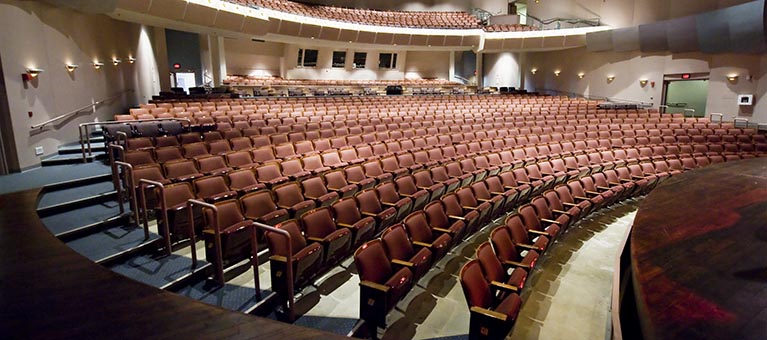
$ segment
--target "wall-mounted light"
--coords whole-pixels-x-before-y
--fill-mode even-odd
[[[577,74],[577,75],[579,79],[583,79],[585,77],[585,73],[581,72]]]
[[[529,71],[533,74],[536,74],[538,70],[537,68],[533,68]]]
[[[610,82],[614,81],[615,77],[615,75],[608,75],[607,77],[607,81]]]
[[[113,59],[112,60],[113,65],[117,66],[123,61],[120,59],[115,58]]]
[[[641,87],[645,87],[648,83],[648,80],[646,79],[640,79],[639,82]]]
[[[132,64],[136,61],[136,58],[135,58],[131,56],[132,57],[128,57],[128,61],[131,65]]]
[[[98,61],[94,61],[92,64],[95,69],[97,70],[101,68],[103,65],[104,67],[104,63]]]
[[[80,65],[74,64],[66,64],[65,67],[68,72],[74,72],[79,66]]]
[[[738,79],[739,78],[737,74],[731,74],[727,75],[727,80],[731,83],[736,83]]]
[[[23,72],[22,77],[23,81],[30,81],[35,78],[41,73],[45,71],[43,69],[35,68],[26,68],[24,74]]]
[[[558,77],[560,76],[561,72],[561,70],[555,70],[554,73],[555,76]]]

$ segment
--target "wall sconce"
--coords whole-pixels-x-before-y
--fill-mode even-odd
[[[648,81],[647,79],[640,79],[639,82],[641,87],[645,87],[647,85]]]
[[[44,70],[43,69],[35,68],[26,68],[24,73],[22,75],[22,79],[25,81],[31,81],[32,79],[37,77],[40,73],[44,72]]]
[[[129,63],[132,64],[136,61],[136,58],[132,57],[129,57],[128,60]]]
[[[561,71],[559,70],[555,70],[554,73],[555,76],[558,77],[560,76]]]
[[[533,68],[529,71],[533,74],[536,74],[538,70],[537,68]]]
[[[585,77],[585,73],[581,72],[577,74],[577,75],[579,79],[583,79]]]
[[[92,64],[95,69],[98,70],[103,66],[104,66],[104,63],[96,61],[94,61],[93,64]]]
[[[736,74],[729,74],[731,75],[727,75],[727,80],[731,83],[736,83],[738,79],[738,75]]]
[[[113,65],[117,66],[123,61],[120,59],[114,58],[116,59],[112,59],[112,61]]]
[[[615,77],[615,75],[608,75],[607,77],[607,81],[610,82],[614,81]]]

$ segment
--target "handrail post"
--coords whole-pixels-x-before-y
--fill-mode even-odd
[[[138,201],[135,182],[132,165],[128,163],[120,161],[116,161],[115,164],[123,169],[123,173],[125,177],[122,182],[127,184],[132,214],[135,222],[137,226],[140,226],[139,211]],[[122,214],[124,211],[122,199],[123,186],[120,186],[120,190],[118,190],[118,198],[120,205],[120,210]],[[145,229],[145,239],[149,239],[148,229]]]
[[[162,183],[145,179],[140,179],[140,189],[143,194],[142,197],[142,202],[144,219],[143,223],[148,235],[148,224],[147,199],[146,190],[151,187],[155,187],[158,191],[158,200],[162,212],[163,222],[161,227],[158,219],[158,233],[161,228],[165,235],[165,251],[166,255],[171,255],[171,246],[170,229],[167,211],[167,203],[165,197],[165,188]]]
[[[668,105],[659,105],[659,109],[662,109],[660,113],[665,114],[668,108]]]
[[[292,240],[290,234],[285,230],[261,223],[256,223],[257,226],[267,232],[273,232],[285,238],[285,243],[287,247],[286,266],[286,280],[287,285],[286,289],[288,295],[286,299],[286,307],[289,320],[292,322],[295,318],[294,303],[295,305],[293,270],[293,260],[292,256],[293,252],[292,245]],[[274,282],[272,282],[273,286]]]
[[[733,123],[734,127],[737,127],[737,123],[740,121],[741,122],[745,122],[747,129],[749,126],[749,120],[748,118],[740,117],[737,117],[733,118]]]
[[[710,118],[711,122],[714,122],[713,116],[718,116],[719,118],[719,124],[721,125],[723,122],[723,114],[721,113],[710,113]]]
[[[223,257],[220,228],[218,224],[218,218],[219,212],[216,206],[205,202],[193,199],[187,200],[187,205],[189,212],[190,220],[191,234],[194,234],[194,228],[193,209],[195,205],[199,205],[204,209],[210,209],[213,214],[211,220],[213,227],[214,247],[216,258],[214,261],[215,277],[215,282],[216,280],[220,287],[225,285],[223,262]],[[194,241],[191,246],[194,248]],[[206,233],[204,229],[202,233]]]
[[[111,169],[112,173],[112,179],[114,186],[114,190],[118,190],[119,184],[119,178],[117,170],[116,162],[118,161],[115,157],[115,151],[120,156],[118,160],[124,160],[124,148],[119,145],[111,145],[107,151],[109,155],[108,154]]]
[[[684,111],[684,117],[687,117],[687,113],[690,112],[694,118],[696,110],[692,108],[685,108]]]
[[[84,137],[83,133],[84,125],[82,124],[81,123],[78,127],[79,136],[80,140],[81,151],[82,155],[83,163],[87,163],[86,151],[85,153]]]

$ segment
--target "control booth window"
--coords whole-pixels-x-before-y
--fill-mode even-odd
[[[367,53],[365,52],[355,52],[354,55],[354,68],[359,68],[357,69],[365,68],[366,63]]]
[[[396,68],[397,60],[397,54],[395,53],[380,53],[379,56],[379,68],[384,69],[394,69]]]
[[[332,61],[332,67],[335,68],[344,68],[345,66],[346,52],[344,51],[335,51],[333,52]]]
[[[297,65],[300,67],[316,67],[317,65],[318,54],[318,50],[312,49],[298,49],[298,56]]]

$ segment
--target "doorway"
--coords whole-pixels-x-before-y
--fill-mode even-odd
[[[20,167],[17,156],[15,140],[12,122],[5,81],[2,66],[2,61],[0,57],[0,175],[6,175],[12,172],[20,172]]]
[[[171,78],[171,86],[175,88],[183,88],[184,92],[188,94],[189,92],[189,88],[198,86],[196,84],[195,72],[173,72]]]
[[[664,77],[664,83],[662,107],[666,109],[664,113],[681,113],[691,117],[704,117],[706,114],[706,106],[709,82],[708,74],[703,74],[694,76],[689,74],[681,75],[668,75]]]

